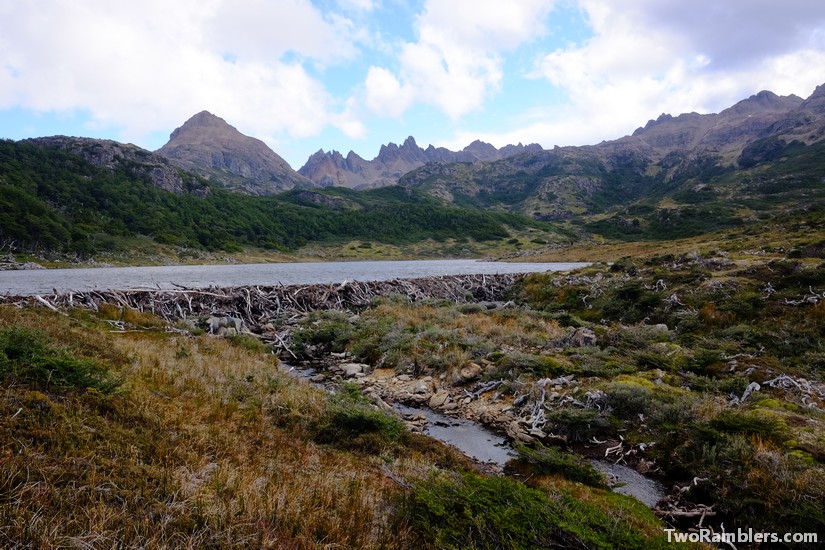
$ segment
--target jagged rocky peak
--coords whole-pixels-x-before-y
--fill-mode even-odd
[[[473,153],[477,155],[481,158],[492,158],[498,154],[498,150],[491,144],[479,140],[475,140],[466,147],[465,146],[464,151]]]
[[[251,194],[268,194],[280,192],[297,186],[308,187],[314,185],[291,168],[287,162],[273,151],[262,141],[243,134],[220,117],[204,110],[189,118],[183,125],[172,132],[169,141],[158,152],[179,167],[202,175],[225,187]]]
[[[822,84],[817,86],[814,91],[809,97],[808,100],[812,99],[825,97],[825,84]]]
[[[321,150],[311,155],[306,164],[298,171],[318,185],[338,185],[355,188],[370,188],[396,184],[400,176],[425,164],[435,162],[449,163],[454,162],[492,161],[516,155],[528,151],[538,151],[543,150],[539,144],[522,145],[507,145],[499,149],[488,143],[476,140],[460,151],[452,151],[443,147],[434,147],[431,143],[425,150],[419,146],[413,136],[408,136],[400,146],[392,142],[382,145],[377,156],[371,161],[367,161],[351,151],[344,160],[337,151],[325,152]]]
[[[403,149],[413,149],[413,148],[417,149],[419,148],[413,136],[408,136],[403,143],[401,147]]]
[[[744,116],[773,113],[781,113],[786,112],[798,106],[804,101],[796,95],[780,96],[770,91],[764,90],[737,103],[731,107],[722,111],[720,115],[727,115]]]

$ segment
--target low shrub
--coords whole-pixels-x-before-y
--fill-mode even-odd
[[[615,433],[618,423],[611,422],[611,419],[601,414],[599,410],[594,408],[578,408],[560,407],[547,410],[548,428],[552,428],[554,434],[566,436],[568,441],[579,442],[587,440],[595,436],[602,436]]]
[[[80,389],[92,388],[104,393],[112,393],[121,383],[108,369],[96,361],[77,357],[68,352],[52,346],[47,336],[39,330],[15,326],[0,328],[0,377],[11,383],[24,384],[39,388]]]
[[[780,444],[789,438],[788,428],[785,422],[776,415],[768,412],[725,410],[709,424],[714,429],[729,434],[749,436],[756,436],[764,440]]]
[[[358,450],[373,454],[378,454],[400,442],[407,430],[401,420],[378,409],[361,393],[359,387],[351,384],[346,384],[330,399],[327,411],[315,429],[315,440],[320,443],[331,444],[350,450]]]
[[[516,449],[519,455],[518,461],[530,465],[533,472],[540,475],[548,475],[559,474],[572,481],[580,482],[593,487],[608,488],[604,474],[591,465],[589,461],[583,457],[554,448],[537,444],[533,448],[517,444]]]
[[[351,338],[354,330],[353,325],[345,313],[338,311],[330,311],[316,312],[311,314],[306,322],[292,332],[292,338],[296,351],[302,354],[306,353],[309,346],[321,346],[330,351],[339,352],[343,351]]]
[[[550,548],[566,549],[597,548],[603,549],[666,548],[666,540],[661,531],[652,536],[647,536],[632,526],[627,513],[618,516],[581,501],[564,492],[550,493],[528,487],[508,477],[483,477],[476,474],[467,473],[448,475],[435,474],[415,485],[406,498],[402,509],[414,531],[416,547],[447,549],[517,549]]]

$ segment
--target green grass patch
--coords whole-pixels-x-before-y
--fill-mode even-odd
[[[483,476],[468,474],[435,474],[414,486],[405,503],[405,511],[417,533],[419,546],[444,549],[481,549],[584,548],[597,549],[666,548],[666,540],[661,532],[656,536],[647,536],[631,526],[626,519],[607,513],[564,492],[552,494],[528,487],[509,478]]]
[[[42,389],[94,389],[104,393],[112,393],[121,383],[105,366],[93,360],[78,357],[53,345],[46,334],[38,330],[25,327],[12,326],[0,329],[0,377],[8,383],[23,384]]]

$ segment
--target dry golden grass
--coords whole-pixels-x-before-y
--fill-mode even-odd
[[[59,392],[7,386],[0,395],[0,546],[71,547],[258,547],[281,548],[404,547],[405,527],[389,520],[400,489],[381,471],[381,458],[357,455],[318,445],[308,439],[308,428],[323,413],[327,396],[279,372],[276,358],[253,353],[215,338],[174,336],[157,332],[112,334],[86,326],[82,331],[78,320],[40,312],[26,312],[4,308],[0,313],[0,327],[14,325],[35,327],[92,356],[103,350],[122,360],[113,364],[125,381],[116,394],[107,397],[92,391]]]

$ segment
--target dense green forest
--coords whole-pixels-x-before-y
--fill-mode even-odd
[[[279,250],[293,250],[310,242],[332,242],[356,239],[395,244],[415,242],[425,239],[469,238],[481,241],[508,237],[508,228],[551,228],[522,216],[449,207],[418,191],[394,187],[362,192],[340,189],[292,191],[278,196],[256,197],[233,193],[213,186],[206,192],[176,194],[157,188],[133,163],[123,162],[114,170],[94,166],[70,152],[20,141],[1,140],[0,145],[0,241],[14,241],[18,249],[69,252],[89,255],[112,249],[120,237],[149,236],[159,243],[213,250],[236,251],[248,246]],[[210,184],[200,180],[205,189]]]

